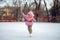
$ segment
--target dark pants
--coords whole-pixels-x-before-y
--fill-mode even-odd
[[[31,34],[32,32],[32,25],[29,25],[28,28],[29,33]]]

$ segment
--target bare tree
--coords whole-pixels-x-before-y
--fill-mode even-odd
[[[44,2],[46,10],[47,15],[48,19],[48,23],[49,21],[49,13],[47,8],[47,4],[46,4],[45,0],[44,1]]]
[[[16,21],[19,21],[19,13],[20,9],[19,11],[21,2],[20,0],[15,0],[17,1],[13,1],[13,4],[15,8],[14,7],[14,12]]]
[[[39,10],[40,9],[41,1],[42,0],[39,0],[39,2],[38,4],[36,0],[34,0],[34,1],[36,5],[36,10]]]
[[[34,0],[36,6],[35,11],[36,9],[36,13],[35,16],[38,17],[38,15],[39,15],[37,11],[39,11],[40,10],[41,0],[39,0],[39,2],[38,4],[36,0]],[[37,17],[36,20],[38,20]]]
[[[56,17],[59,16],[60,16],[59,13],[59,8],[60,10],[59,5],[59,1],[58,0],[54,0],[54,4],[53,7],[52,7],[50,12],[52,16],[52,22],[57,22],[57,21]]]

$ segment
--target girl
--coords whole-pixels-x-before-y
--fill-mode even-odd
[[[22,14],[25,20],[25,24],[28,26],[28,30],[31,38],[32,34],[32,27],[34,19],[34,15],[32,11],[30,11],[25,15],[23,12]]]

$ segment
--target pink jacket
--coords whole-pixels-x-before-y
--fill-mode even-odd
[[[33,25],[34,17],[30,18],[29,19],[28,15],[23,14],[23,16],[25,20],[25,22],[27,26],[32,25]]]

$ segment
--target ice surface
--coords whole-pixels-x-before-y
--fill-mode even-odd
[[[34,22],[33,26],[32,30],[33,29],[32,37],[30,39],[29,34],[27,28],[27,27],[24,22],[0,22],[0,40],[60,40],[60,23],[42,23]]]

